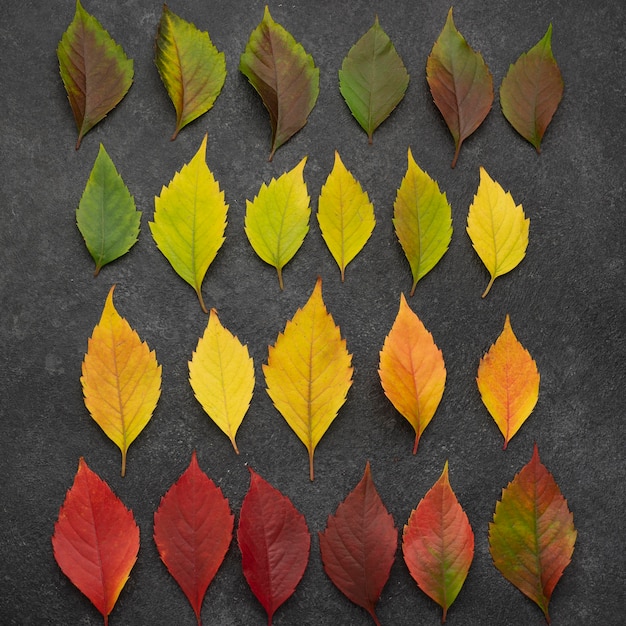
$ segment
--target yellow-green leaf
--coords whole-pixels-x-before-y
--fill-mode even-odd
[[[323,302],[321,278],[317,280],[314,291],[305,306],[297,311],[292,320],[287,322],[284,332],[280,333],[274,346],[270,346],[268,364],[263,366],[268,392],[275,406],[306,447],[309,455],[310,480],[314,479],[313,458],[315,448],[343,405],[352,382],[351,356],[346,349],[346,343]]]
[[[191,161],[176,173],[169,186],[162,188],[161,195],[155,198],[154,221],[149,223],[153,237],[158,247],[178,274],[195,289],[203,312],[208,313],[201,292],[202,283],[209,266],[216,256],[225,239],[224,235],[228,206],[224,200],[224,193],[206,164],[206,152],[207,136],[205,135],[200,148]]]
[[[451,207],[447,200],[446,194],[441,192],[437,183],[415,163],[409,147],[408,154],[408,168],[396,196],[393,222],[397,236],[411,267],[413,282],[410,295],[413,295],[418,281],[436,265],[448,249],[452,235]]]
[[[300,248],[309,229],[310,207],[310,199],[303,176],[303,170],[308,158],[304,157],[297,166],[277,179],[272,179],[267,186],[264,182],[253,201],[246,200],[245,232],[253,248],[260,258],[277,269],[280,288],[283,289],[282,269]]]
[[[223,86],[226,76],[225,55],[214,46],[208,33],[201,31],[193,24],[181,18],[164,5],[158,29],[155,52],[155,62],[161,78],[176,111],[177,118],[175,131],[171,139],[175,139],[181,129],[189,123],[211,109]]]
[[[317,216],[323,238],[340,269],[342,281],[344,280],[345,268],[361,250],[371,235],[375,225],[374,209],[367,193],[363,191],[361,185],[345,167],[337,151],[335,155],[334,167],[321,190]]]
[[[88,342],[88,349],[83,361],[81,381],[85,404],[91,415],[109,438],[120,448],[122,455],[122,477],[125,473],[127,450],[151,418],[161,393],[161,367],[157,362],[155,354],[139,337],[126,320],[119,315],[113,303],[114,286],[108,294],[101,318]]]
[[[236,434],[250,405],[255,381],[253,361],[246,347],[228,330],[222,326],[215,310],[211,309],[208,324],[203,336],[198,343],[189,365],[189,381],[196,397],[208,415],[229,438],[235,450],[239,454],[235,439]]]
[[[530,219],[525,217],[522,205],[516,205],[510,193],[504,191],[502,187],[488,175],[481,166],[479,187],[469,210],[467,231],[475,250],[490,273],[491,278],[482,296],[486,296],[496,278],[514,269],[523,259],[527,249]]]

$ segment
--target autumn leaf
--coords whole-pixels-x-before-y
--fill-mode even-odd
[[[264,608],[268,616],[268,626],[271,626],[274,613],[294,592],[303,575],[308,563],[310,548],[310,534],[303,515],[296,509],[290,500],[252,470],[249,469],[251,477],[250,486],[241,507],[237,538],[242,557],[242,566],[244,575],[252,591]]]
[[[377,16],[373,25],[350,50],[343,62],[339,74],[340,91],[353,115],[368,135],[369,142],[371,145],[373,132],[391,113],[403,98],[409,82],[409,76],[401,59],[385,31],[380,26]]]
[[[317,217],[323,238],[340,269],[342,282],[344,280],[346,267],[362,249],[373,231],[375,224],[374,207],[359,183],[344,165],[337,151],[335,151],[335,159],[333,168],[320,192]]]
[[[451,207],[446,198],[446,194],[441,192],[437,183],[415,163],[409,147],[407,171],[398,190],[395,201],[393,222],[397,236],[410,265],[413,277],[413,282],[410,295],[413,295],[417,284],[439,261],[448,249],[452,235]]]
[[[260,96],[265,107],[269,112],[272,131],[272,140],[269,160],[271,161],[276,150],[305,125],[319,95],[319,69],[315,67],[313,59],[293,37],[290,33],[272,19],[268,8],[266,5],[263,19],[251,34],[240,60],[239,68]]]
[[[526,53],[522,54],[519,58],[509,69],[500,86],[500,101],[503,114],[516,131],[536,148],[540,154],[542,138],[563,96],[564,84],[560,70],[552,53],[551,43],[552,25],[550,24],[544,37]]]
[[[277,269],[280,289],[284,287],[282,273],[283,267],[290,261],[301,246],[309,229],[310,207],[310,199],[303,176],[303,170],[308,158],[304,157],[297,166],[277,179],[272,178],[269,185],[262,184],[258,194],[253,201],[246,200],[245,232],[254,250],[261,259]]]
[[[77,225],[96,264],[94,275],[97,276],[103,266],[125,254],[134,244],[138,238],[141,214],[136,208],[134,201],[103,145],[100,144],[99,152],[91,172],[76,213]]]
[[[153,221],[149,225],[156,244],[178,275],[194,288],[203,311],[208,313],[202,297],[201,286],[209,266],[215,258],[226,237],[224,237],[228,207],[224,200],[224,194],[206,164],[206,153],[207,135],[205,135],[200,147],[190,162],[177,172],[168,187],[163,187],[160,196],[155,197],[155,211]]]
[[[113,442],[120,448],[122,456],[121,476],[125,475],[127,450],[151,418],[161,393],[161,367],[157,362],[155,354],[130,326],[126,320],[119,315],[113,303],[113,286],[107,297],[101,318],[88,342],[88,349],[83,361],[81,381],[85,404],[91,416]]]
[[[462,142],[478,128],[489,112],[493,102],[493,81],[492,76],[480,53],[474,51],[456,28],[450,7],[445,25],[433,47],[426,66],[427,79],[434,102],[441,113],[451,133],[455,143],[455,152],[451,166],[455,168]]]
[[[186,125],[211,109],[223,86],[226,76],[225,55],[214,46],[208,33],[201,31],[194,25],[175,14],[164,4],[156,40],[155,62],[162,81],[175,108],[177,117],[175,131],[171,139],[175,139],[181,129]]]
[[[481,360],[478,368],[477,383],[483,401],[504,437],[503,449],[506,449],[509,441],[518,431],[533,410],[538,399],[540,376],[535,362],[529,353],[517,339],[511,327],[509,315],[507,315],[502,333]]]
[[[490,552],[495,565],[501,574],[541,608],[549,624],[550,620],[548,607],[553,590],[571,559],[577,535],[573,521],[573,516],[554,478],[540,460],[536,443],[532,458],[502,492],[502,499],[497,503],[493,520],[489,525],[489,540]]]
[[[210,313],[208,324],[203,336],[198,343],[189,365],[189,381],[196,397],[208,415],[229,438],[236,452],[239,453],[235,440],[236,433],[249,407],[253,392],[255,379],[253,362],[246,347],[221,324],[214,308]]]
[[[54,556],[61,570],[82,593],[87,596],[104,618],[104,625],[108,626],[108,619],[136,561],[139,548],[139,530],[131,511],[127,509],[104,481],[88,467],[81,457],[74,482],[67,494],[54,527],[52,542]]]
[[[337,415],[346,398],[347,392],[352,383],[351,357],[346,348],[346,343],[323,302],[321,279],[318,279],[312,295],[302,309],[298,309],[292,320],[287,322],[284,332],[280,333],[274,346],[270,346],[268,364],[263,366],[268,392],[275,406],[306,447],[309,455],[310,480],[314,480],[313,458],[315,448]]]
[[[393,520],[380,498],[372,478],[368,461],[362,480],[338,507],[334,516],[329,516],[326,529],[319,533],[320,548],[324,569],[337,588],[353,602],[368,611],[376,625],[381,626],[374,608],[389,577],[391,567],[394,561],[398,538],[398,533]]]
[[[404,527],[402,548],[405,562],[412,576],[420,588],[425,593],[443,608],[442,623],[446,621],[447,611],[462,588],[474,556],[474,535],[467,516],[451,488],[448,475],[448,462],[446,461],[443,471],[440,477],[412,512],[407,523]]]
[[[479,188],[469,209],[467,231],[475,250],[489,272],[491,277],[486,289],[482,294],[483,298],[488,294],[496,278],[514,269],[524,258],[528,242],[530,219],[525,217],[522,205],[516,205],[510,193],[504,191],[502,187],[488,175],[485,169],[481,167]]]
[[[380,354],[379,375],[385,393],[396,409],[413,426],[416,435],[412,454],[416,454],[420,436],[432,419],[439,405],[445,388],[446,370],[441,350],[436,345],[430,332],[428,332],[421,321],[408,305],[403,294],[401,294],[400,307],[392,328],[386,338]]]
[[[63,81],[78,129],[77,150],[84,135],[107,115],[124,97],[132,84],[133,74],[133,61],[127,58],[123,50],[111,37],[94,16],[90,15],[77,0],[75,14],[73,20],[63,35],[57,49],[61,77]]]
[[[161,559],[188,599],[196,615],[198,626],[202,626],[201,613],[203,600],[207,590],[223,561],[232,540],[234,520],[228,501],[210,478],[199,468],[195,451],[189,466],[174,485],[164,495],[154,516],[154,537]]]

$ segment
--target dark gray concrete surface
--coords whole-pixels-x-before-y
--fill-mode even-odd
[[[157,0],[86,0],[85,4],[135,62],[135,81],[124,101],[74,149],[76,130],[59,74],[55,48],[74,13],[73,1],[26,0],[4,4],[0,24],[0,146],[2,181],[0,185],[0,484],[0,624],[102,624],[100,615],[55,565],[50,541],[55,521],[81,455],[133,511],[142,533],[139,558],[111,616],[111,625],[163,625],[195,623],[187,601],[160,561],[152,537],[152,517],[162,495],[186,467],[195,448],[203,470],[222,488],[237,516],[248,485],[248,465],[292,499],[305,516],[312,534],[312,555],[301,585],[275,616],[274,625],[366,625],[371,619],[337,590],[322,570],[317,533],[362,475],[368,458],[381,496],[400,529],[449,459],[452,484],[477,536],[475,557],[465,585],[448,615],[449,625],[542,625],[542,612],[498,574],[488,553],[488,525],[502,490],[530,458],[534,441],[568,501],[579,534],[572,561],[554,592],[550,608],[554,625],[607,625],[625,624],[624,452],[625,294],[624,126],[626,107],[626,10],[620,1],[540,0],[501,1],[459,0],[453,8],[457,27],[488,62],[497,89],[510,63],[539,40],[553,22],[553,49],[565,79],[565,97],[546,135],[541,157],[506,123],[497,101],[482,127],[464,144],[456,170],[450,168],[454,143],[431,99],[425,79],[426,58],[444,23],[449,5],[438,1],[271,2],[272,16],[302,42],[320,68],[320,97],[307,126],[268,161],[270,125],[259,98],[236,68],[249,34],[262,18],[264,1],[172,1],[169,8],[203,29],[226,55],[228,77],[214,108],[170,142],[175,116],[153,62],[153,42],[162,5]],[[230,203],[226,241],[204,282],[205,302],[219,311],[221,322],[248,344],[257,371],[255,395],[238,437],[241,456],[203,413],[187,382],[187,362],[206,324],[193,291],[174,272],[154,244],[147,224],[154,211],[153,197],[195,153],[205,132],[209,132],[207,161]],[[412,431],[384,396],[377,376],[378,354],[412,278],[390,222],[395,193],[404,174],[409,145],[419,165],[436,178],[452,204],[454,234],[448,254],[420,284],[410,303],[442,348],[448,372],[446,394],[414,457],[411,453]],[[348,268],[344,285],[313,218],[304,245],[284,271],[285,291],[279,292],[275,272],[256,257],[242,230],[246,203],[262,185],[308,156],[305,176],[315,213],[320,189],[331,169],[335,149],[372,197],[378,223],[369,244]],[[311,293],[318,275],[322,276],[324,298],[353,355],[354,383],[340,414],[316,450],[316,482],[308,482],[306,451],[274,408],[265,391],[261,365],[267,361],[267,347]],[[120,453],[87,414],[79,382],[82,358],[112,283],[118,310],[156,352],[163,369],[162,396],[152,420],[130,449],[126,477],[119,477]],[[370,27],[377,13],[412,76],[404,101],[376,133],[371,147],[338,92],[337,70],[351,45]],[[129,254],[92,276],[93,264],[75,224],[75,211],[101,141],[143,212],[141,238]],[[479,359],[500,332],[509,312],[515,333],[536,359],[542,378],[537,408],[507,449],[478,395],[475,378]],[[465,232],[467,210],[476,190],[480,164],[515,197],[532,221],[527,257],[516,270],[498,279],[486,300],[479,297],[489,279]],[[204,622],[223,626],[265,624],[267,618],[242,577],[239,550],[234,542],[205,599]],[[439,624],[440,609],[414,585],[399,551],[378,607],[382,625]]]

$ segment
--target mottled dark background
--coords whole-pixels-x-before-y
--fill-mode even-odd
[[[497,89],[509,66],[553,25],[553,49],[565,80],[565,96],[546,135],[541,156],[508,125],[496,101],[485,122],[463,147],[456,170],[450,168],[454,145],[424,81],[426,58],[444,23],[449,5],[441,1],[270,2],[271,15],[301,42],[320,68],[320,96],[307,125],[268,162],[269,123],[261,102],[238,69],[239,56],[263,13],[264,1],[171,0],[170,9],[202,28],[226,55],[228,77],[214,108],[170,142],[176,116],[153,64],[153,42],[162,5],[156,0],[85,0],[85,4],[135,62],[135,81],[123,102],[74,149],[76,129],[58,71],[56,46],[74,14],[73,1],[27,0],[3,4],[0,26],[0,146],[2,163],[0,193],[0,481],[0,622],[7,625],[102,624],[100,615],[55,565],[50,542],[54,524],[81,455],[133,511],[142,533],[139,558],[111,616],[111,625],[194,624],[191,607],[160,561],[152,539],[152,516],[163,494],[187,466],[195,448],[202,468],[223,490],[237,515],[248,486],[248,465],[292,499],[305,516],[313,537],[310,564],[298,589],[275,616],[275,625],[368,625],[371,619],[337,590],[322,571],[317,533],[361,477],[368,458],[381,496],[400,529],[449,459],[451,482],[475,529],[476,553],[468,578],[448,617],[449,625],[543,624],[542,613],[495,570],[488,551],[488,524],[502,490],[530,458],[534,441],[568,501],[579,533],[574,555],[552,598],[551,613],[555,625],[619,625],[625,621],[624,455],[625,289],[624,130],[626,94],[626,10],[619,0],[457,1],[453,11],[458,28],[489,64]],[[198,148],[208,131],[207,161],[230,204],[225,243],[204,282],[204,297],[226,326],[248,345],[255,362],[257,381],[253,403],[237,437],[241,456],[202,411],[187,382],[187,362],[206,324],[192,289],[175,274],[154,244],[147,224],[154,211],[153,198]],[[449,377],[444,398],[414,457],[412,429],[385,399],[377,376],[378,354],[412,278],[390,221],[395,193],[405,171],[409,145],[419,165],[436,179],[452,204],[454,232],[449,252],[419,286],[410,302],[443,351]],[[305,176],[314,210],[336,150],[372,197],[378,222],[370,241],[349,268],[343,285],[314,218],[303,246],[284,271],[285,291],[279,292],[275,271],[257,258],[243,232],[245,200],[308,154]],[[354,383],[343,408],[316,451],[316,482],[309,483],[306,451],[266,396],[261,367],[279,331],[309,297],[318,275],[323,277],[323,296],[353,355]],[[156,352],[163,369],[163,393],[152,420],[129,450],[127,477],[119,477],[120,454],[85,411],[79,379],[84,351],[112,283],[119,311]],[[376,13],[412,76],[404,101],[376,132],[371,147],[339,94],[337,72],[347,51],[373,23]],[[143,213],[140,239],[130,253],[92,277],[93,264],[75,224],[75,211],[100,144],[104,144]],[[515,332],[537,361],[542,381],[538,406],[504,453],[500,434],[482,404],[474,381],[479,359],[501,331],[508,312]],[[527,257],[516,270],[498,279],[485,301],[480,296],[489,278],[465,233],[467,211],[477,187],[480,164],[522,204],[531,221]],[[203,611],[205,623],[225,626],[265,624],[266,615],[243,579],[238,548],[234,543],[208,592]],[[440,609],[414,585],[399,552],[377,608],[382,625],[439,624]]]

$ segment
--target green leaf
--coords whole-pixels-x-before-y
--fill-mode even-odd
[[[93,16],[86,12],[77,0],[75,16],[62,37],[57,49],[61,75],[75,119],[79,133],[76,145],[77,150],[83,137],[91,128],[105,117],[123,98],[131,86],[133,77],[133,61],[127,58],[123,50]]]
[[[551,45],[552,25],[550,24],[544,37],[532,48],[524,54],[511,66],[500,87],[500,101],[503,114],[516,131],[536,148],[540,154],[542,138],[562,98],[564,85],[561,73],[552,53]]]
[[[295,254],[302,244],[309,229],[310,207],[310,199],[303,177],[303,170],[308,158],[304,157],[297,166],[277,179],[272,179],[268,185],[262,184],[258,194],[253,201],[246,200],[245,232],[253,248],[260,258],[277,269],[280,289],[283,289],[282,269]]]
[[[456,28],[453,20],[451,7],[444,27],[433,47],[427,61],[427,80],[435,103],[442,115],[453,137],[455,144],[455,152],[451,166],[455,168],[462,142],[477,129],[488,114],[493,101],[493,81],[492,76],[481,55],[473,50]]]
[[[436,265],[448,249],[452,235],[451,207],[446,198],[446,194],[441,192],[437,183],[416,164],[409,147],[408,154],[408,168],[396,196],[393,222],[398,239],[410,264],[413,277],[411,295],[413,295],[418,281]]]
[[[177,117],[176,126],[172,139],[175,139],[181,129],[189,123],[211,109],[223,86],[226,76],[225,55],[214,46],[207,32],[200,31],[195,25],[181,18],[172,12],[164,4],[156,40],[155,63],[163,83],[175,108]]]
[[[100,144],[99,152],[95,161],[76,213],[77,225],[96,264],[94,275],[98,275],[101,268],[105,265],[125,254],[134,245],[138,238],[141,214],[136,208],[134,200],[102,144]]]
[[[353,115],[368,135],[370,145],[374,130],[384,121],[403,98],[409,82],[409,76],[403,63],[395,48],[376,17],[374,24],[349,51],[339,71],[340,91]]]
[[[259,94],[269,114],[272,131],[272,142],[269,160],[272,160],[275,151],[305,125],[308,117],[316,102],[319,91],[319,69],[315,67],[312,57],[306,53],[302,45],[296,42],[292,35],[272,19],[268,7],[266,6],[263,19],[256,29],[252,32],[240,61],[239,68]]]
[[[168,187],[163,187],[160,196],[155,198],[154,221],[149,223],[153,237],[158,247],[178,274],[195,289],[203,312],[208,313],[202,297],[201,288],[206,272],[224,241],[224,236],[228,206],[224,200],[224,194],[206,164],[206,152],[207,136],[205,135],[200,148],[190,162],[177,172]]]

